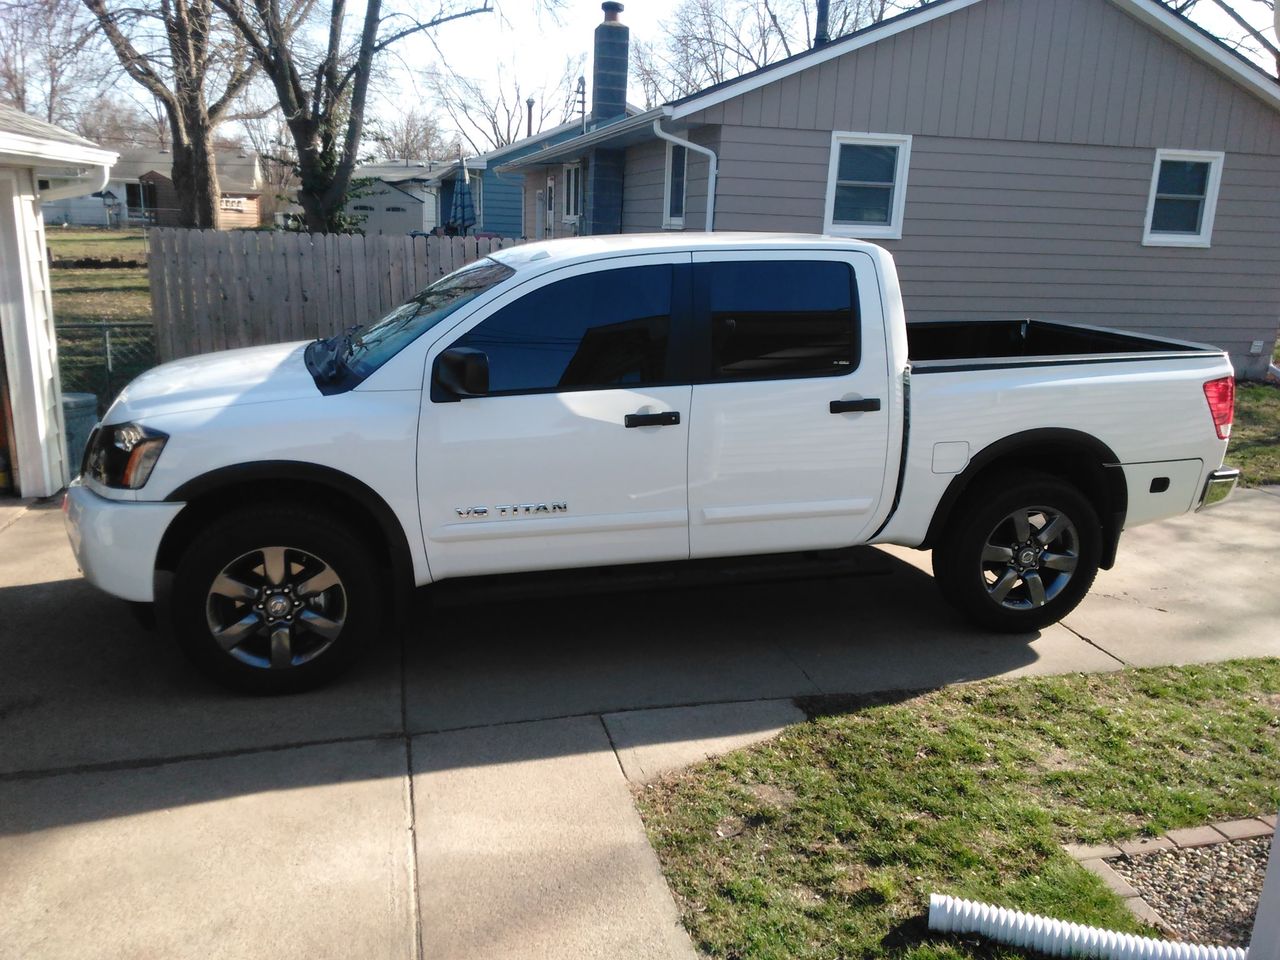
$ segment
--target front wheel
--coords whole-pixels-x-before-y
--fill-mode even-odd
[[[934,575],[945,597],[974,623],[992,630],[1011,633],[1031,632],[1063,619],[1084,597],[1096,576],[1101,553],[1101,526],[1094,508],[1074,486],[1048,477],[1025,475],[1006,483],[988,482],[968,496],[958,505],[956,517],[933,554]]]
[[[379,568],[366,542],[345,524],[324,513],[301,507],[247,508],[221,518],[193,540],[176,569],[169,618],[178,643],[199,668],[222,684],[250,693],[286,693],[311,688],[334,677],[376,638],[385,591],[379,589],[375,571]]]

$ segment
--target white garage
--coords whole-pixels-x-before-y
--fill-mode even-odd
[[[7,459],[14,489],[21,497],[48,497],[63,488],[78,465],[66,464],[63,416],[43,224],[39,203],[101,191],[117,155],[75,135],[0,104],[0,449]]]

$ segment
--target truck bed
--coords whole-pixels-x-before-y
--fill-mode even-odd
[[[1078,435],[1105,445],[1107,460],[1124,470],[1128,499],[1125,522],[1128,527],[1192,510],[1209,474],[1220,465],[1225,445],[1216,434],[1202,384],[1233,373],[1226,352],[1217,347],[1080,324],[1024,319],[979,321],[921,321],[907,324],[909,368],[903,381],[907,414],[898,508],[875,540],[915,547],[925,540],[929,521],[949,484],[977,455],[1010,436]]]
[[[913,370],[919,373],[1029,365],[1052,365],[1068,363],[1200,357],[1221,353],[1220,348],[1094,326],[1028,318],[999,320],[927,321],[907,323],[908,354]]]

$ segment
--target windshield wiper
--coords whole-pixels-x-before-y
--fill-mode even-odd
[[[319,339],[309,344],[305,351],[304,358],[308,370],[314,378],[326,383],[331,383],[338,379],[347,368],[346,360],[350,357],[354,342],[354,336],[364,325],[357,325],[344,332],[325,339]]]

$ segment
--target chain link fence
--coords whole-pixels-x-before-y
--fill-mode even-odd
[[[116,322],[57,324],[58,356],[63,393],[92,393],[98,398],[98,414],[102,414],[122,389],[135,377],[158,363],[154,342],[153,329],[151,322]]]

